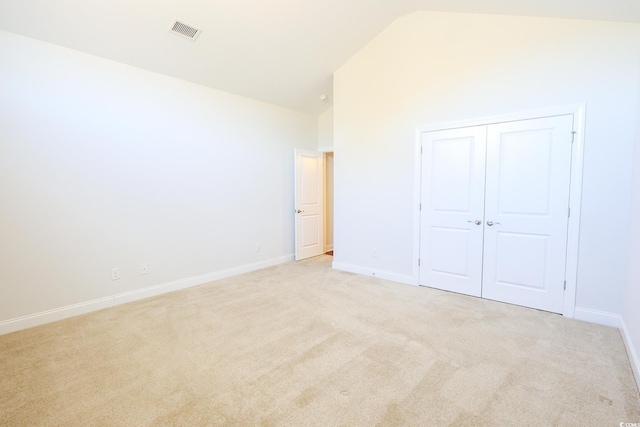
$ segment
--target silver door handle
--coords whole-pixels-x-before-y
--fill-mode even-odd
[[[499,222],[487,221],[487,225],[489,226],[493,226],[494,224],[496,225],[500,225],[500,223]]]
[[[470,223],[474,223],[476,225],[480,225],[481,223],[481,221],[479,220],[472,221],[470,220],[466,222]]]
[[[305,211],[303,210],[298,210],[300,209],[296,210],[296,213],[302,213]]]

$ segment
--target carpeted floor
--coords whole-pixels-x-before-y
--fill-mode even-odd
[[[98,426],[190,425],[385,426],[618,426],[621,422],[640,423],[640,401],[619,330],[567,319],[558,315],[425,288],[407,286],[330,269],[331,256],[320,256],[121,306],[0,337],[0,424],[4,426]]]

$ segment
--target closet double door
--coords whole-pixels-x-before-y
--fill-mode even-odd
[[[427,286],[559,313],[563,310],[569,207],[569,198],[573,128],[573,115],[558,116],[422,133],[422,163],[420,261],[420,284]]]

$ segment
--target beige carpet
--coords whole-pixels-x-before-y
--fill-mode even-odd
[[[0,423],[4,426],[91,426],[198,425],[377,426],[411,425],[420,426],[618,426],[621,422],[640,423],[640,401],[619,330],[571,320],[544,312],[331,270],[329,255],[291,263],[0,337]]]

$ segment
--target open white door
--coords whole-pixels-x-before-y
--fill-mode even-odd
[[[324,248],[324,153],[295,149],[295,238],[296,242],[295,255],[296,261],[323,254]]]

